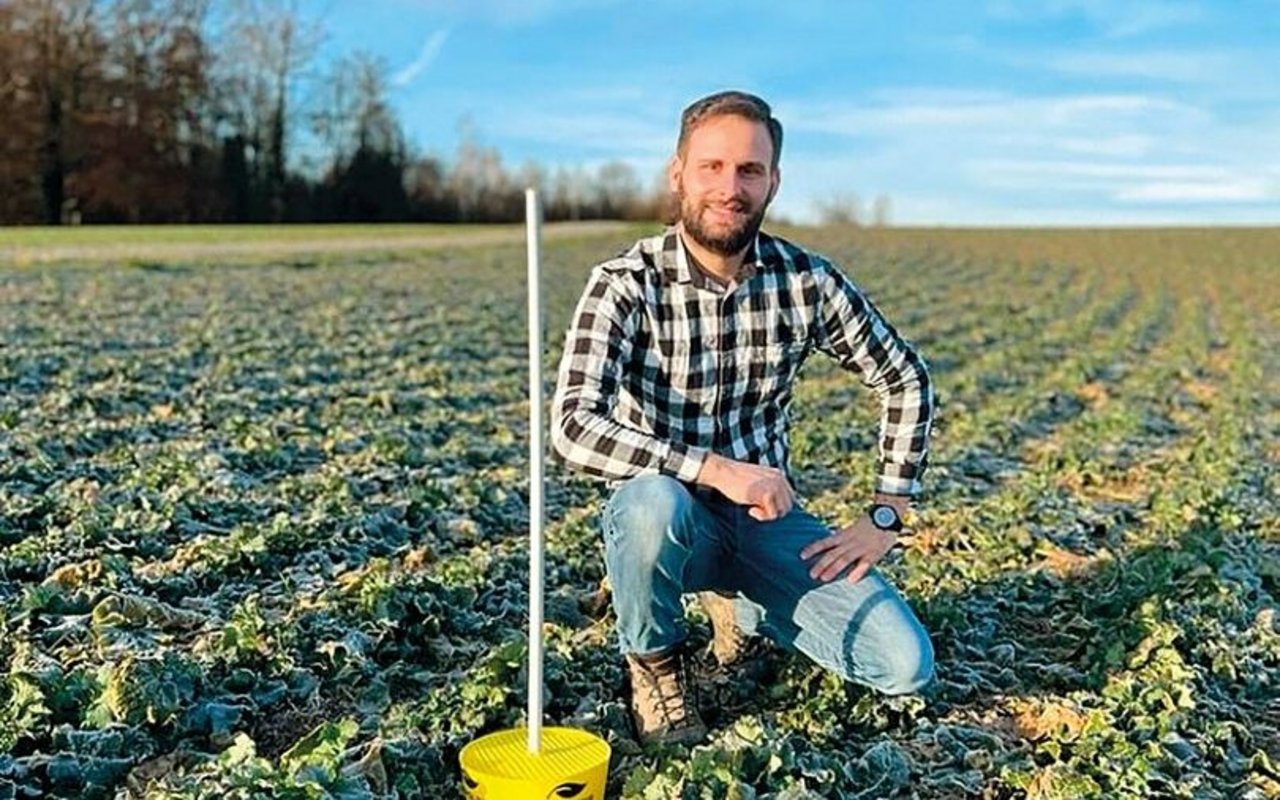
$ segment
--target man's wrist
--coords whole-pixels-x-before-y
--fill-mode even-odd
[[[716,489],[722,475],[725,458],[713,452],[708,452],[695,480],[696,484]]]
[[[672,443],[667,448],[660,470],[684,482],[696,482],[698,476],[703,470],[708,452],[704,449],[688,446],[681,443]]]
[[[891,506],[898,512],[899,516],[905,516],[911,506],[913,498],[907,495],[897,495],[880,492],[876,492],[873,497],[872,504],[877,505],[881,504]]]

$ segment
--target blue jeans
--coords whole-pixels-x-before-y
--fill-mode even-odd
[[[748,515],[747,509],[703,488],[692,491],[686,484],[665,475],[636,476],[617,488],[602,512],[606,556],[622,652],[646,654],[664,650],[682,642],[686,635],[681,595],[706,590],[736,593],[735,608],[740,626],[749,634],[762,634],[848,679],[887,694],[912,693],[927,685],[933,676],[933,648],[925,629],[897,591],[874,568],[855,584],[845,580],[845,573],[825,584],[808,576],[811,562],[801,561],[799,553],[809,542],[830,534],[827,526],[797,505],[783,518],[762,523]]]

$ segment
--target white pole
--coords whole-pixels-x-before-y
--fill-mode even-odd
[[[543,543],[543,453],[542,430],[542,344],[539,262],[541,213],[536,189],[528,188],[526,194],[529,355],[530,501],[530,574],[529,607],[528,750],[535,755],[540,751],[542,726],[543,646],[542,636],[544,591]]]

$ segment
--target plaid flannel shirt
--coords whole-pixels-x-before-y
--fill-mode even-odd
[[[552,412],[552,443],[556,455],[569,467],[617,483],[636,474],[658,472],[692,484],[710,451],[735,460],[780,468],[789,477],[788,415],[793,378],[814,349],[834,358],[881,399],[876,491],[915,496],[927,461],[927,443],[935,405],[927,366],[853,283],[828,260],[777,237],[759,233],[735,282],[723,287],[688,257],[677,226],[660,235],[640,240],[625,253],[593,268],[567,332]]]

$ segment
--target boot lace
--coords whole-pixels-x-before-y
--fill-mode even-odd
[[[671,656],[672,661],[653,665],[641,664],[647,678],[647,698],[660,715],[665,723],[673,728],[685,728],[693,723],[686,694],[689,683],[682,658]]]

